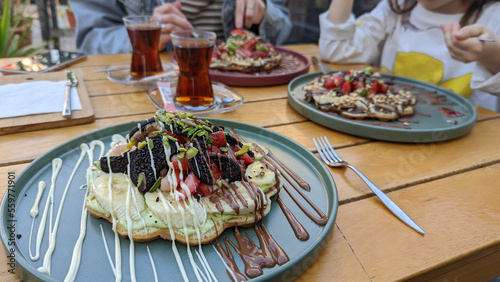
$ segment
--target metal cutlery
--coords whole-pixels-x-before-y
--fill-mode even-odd
[[[71,70],[66,70],[66,84],[65,97],[63,107],[62,115],[66,118],[70,118],[71,116],[71,89],[72,87],[76,87],[78,83],[78,80],[74,72],[70,71]]]
[[[329,74],[330,72],[330,71],[329,67],[322,63],[319,59],[314,56],[312,56],[312,60],[315,61],[313,62],[319,66],[323,74]]]
[[[360,172],[357,168],[341,159],[334,149],[331,145],[326,137],[319,137],[317,142],[313,137],[313,141],[316,148],[323,161],[329,166],[334,167],[347,167],[353,170],[368,186],[390,211],[406,224],[424,236],[425,233],[413,220],[373,183]]]

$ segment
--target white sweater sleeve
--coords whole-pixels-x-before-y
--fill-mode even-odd
[[[471,83],[471,88],[476,89],[498,96],[500,96],[500,72],[496,73],[492,73],[488,70],[481,64],[477,63],[473,72]],[[483,8],[483,12],[481,16],[478,20],[478,24],[480,24],[486,27],[491,30],[494,34],[500,35],[500,17],[498,16],[500,12],[500,3],[496,2],[488,4]]]
[[[396,14],[391,11],[387,1],[383,0],[369,13],[362,15],[358,20],[351,14],[349,20],[344,23],[336,25],[327,19],[327,15],[328,11],[323,13],[319,16],[320,31],[319,48],[321,58],[328,62],[345,64],[348,63],[365,63],[376,66],[379,66],[380,57],[383,45],[388,34],[393,31],[398,18]]]

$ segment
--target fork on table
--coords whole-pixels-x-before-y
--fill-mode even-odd
[[[402,221],[409,226],[424,236],[425,233],[412,219],[383,192],[365,176],[360,172],[357,168],[341,159],[329,142],[326,136],[317,138],[317,142],[313,137],[313,141],[316,148],[323,161],[329,166],[334,167],[347,167],[353,170],[368,186],[381,201],[385,204],[388,209]]]

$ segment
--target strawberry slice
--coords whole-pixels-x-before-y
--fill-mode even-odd
[[[246,36],[246,32],[244,30],[240,29],[235,29],[233,30],[229,33],[233,36]]]
[[[181,170],[181,166],[183,171],[190,169],[189,163],[187,157],[185,156],[181,159],[179,161],[178,156],[177,154],[171,157],[171,161],[175,170]]]
[[[253,38],[249,40],[242,44],[240,48],[250,50],[254,50],[255,48],[255,47],[257,40],[256,38]]]
[[[388,88],[387,84],[383,83],[379,83],[379,93],[383,93],[386,94],[388,89]]]
[[[262,51],[253,51],[252,53],[252,57],[255,58],[267,58],[268,56],[268,54],[266,52]]]
[[[226,139],[225,135],[223,131],[217,131],[213,133],[208,136],[213,140],[212,145],[213,146],[215,146],[219,148],[225,146],[226,146]]]
[[[329,78],[325,80],[324,84],[324,88],[328,89],[329,90],[330,90],[336,87],[335,81],[330,78]]]
[[[379,90],[379,85],[378,81],[374,81],[371,86],[369,90],[369,94],[377,94]]]
[[[189,189],[190,195],[191,195],[195,193],[201,181],[195,176],[193,172],[190,172],[183,182],[187,187]],[[186,195],[186,191],[182,186],[183,184],[181,183],[178,188],[178,191],[182,193],[185,196],[190,196],[188,195]]]
[[[241,160],[245,161],[244,162],[244,166],[246,167],[248,165],[253,163],[255,161],[247,154],[249,153],[246,153],[240,156]]]
[[[342,85],[342,87],[341,88],[343,93],[347,94],[351,93],[352,87],[350,82],[345,81]]]
[[[333,80],[336,86],[337,87],[341,88],[342,85],[344,81],[345,81],[343,77],[337,76],[333,78]]]
[[[352,82],[353,91],[355,91],[359,89],[363,89],[364,87],[364,83],[358,80],[356,80]]]
[[[204,195],[202,196],[207,196],[217,191],[218,190],[218,186],[216,185],[211,185],[203,183],[200,183],[199,187],[198,185],[197,193]]]
[[[238,55],[244,58],[247,58],[252,56],[252,52],[251,51],[247,49],[240,48],[235,51],[237,55]]]

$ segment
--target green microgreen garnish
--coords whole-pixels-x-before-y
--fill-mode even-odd
[[[150,188],[149,192],[154,192],[159,186],[160,188],[161,180],[162,182],[162,177],[159,177],[155,182],[151,188]]]
[[[249,145],[243,145],[241,149],[236,152],[235,153],[236,156],[239,156],[244,154],[248,152],[249,150]]]

